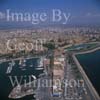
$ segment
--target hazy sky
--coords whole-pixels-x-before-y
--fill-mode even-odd
[[[69,23],[70,24],[100,24],[100,0],[0,0],[0,12],[4,12],[7,9],[11,9],[13,11],[30,12],[39,11],[37,12],[45,11],[49,13],[50,10],[55,9],[61,9],[63,11],[72,13],[71,14],[71,19]],[[14,23],[6,23],[0,20],[0,26],[11,25],[16,24]]]

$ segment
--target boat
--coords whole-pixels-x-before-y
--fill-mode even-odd
[[[26,66],[26,60],[24,59],[20,59],[19,63],[20,67],[21,68],[27,67]]]
[[[6,74],[7,74],[11,73],[13,65],[12,67],[11,63],[9,63],[9,65],[7,69]]]
[[[24,59],[23,62],[26,63],[26,59]]]
[[[38,62],[38,66],[34,69],[39,70],[43,70],[44,69],[43,66],[43,58],[41,57]]]
[[[6,74],[7,74],[11,73],[12,69],[15,64],[14,60],[12,60],[9,64],[8,68],[7,69]]]
[[[13,59],[11,62],[12,66],[14,66],[15,65],[15,61]]]
[[[19,63],[20,66],[22,64],[22,60],[20,58]]]
[[[11,73],[12,67],[8,67],[6,73],[7,74]]]
[[[43,65],[43,57],[41,57],[38,61],[38,67],[44,66]]]
[[[23,71],[27,70],[26,69],[25,67],[20,69]]]
[[[36,68],[36,70],[43,70],[45,68]]]
[[[32,63],[29,67],[33,67]]]
[[[23,65],[21,64],[26,63],[26,59],[23,58],[19,60],[19,65]]]
[[[21,65],[24,67],[27,65],[24,63]]]
[[[36,76],[32,75],[32,78],[36,80]]]

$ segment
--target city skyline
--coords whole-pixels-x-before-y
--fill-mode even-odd
[[[81,25],[88,25],[86,26],[93,25],[100,25],[100,9],[99,4],[100,6],[100,1],[98,0],[74,0],[76,1],[70,0],[42,0],[44,1],[38,0],[29,0],[31,1],[26,0],[22,1],[18,0],[1,0],[0,3],[0,13],[5,13],[6,10],[9,9],[14,12],[20,12],[24,13],[27,12],[31,13],[36,12],[40,13],[41,12],[45,12],[49,14],[52,9],[59,9],[63,12],[70,13],[71,15],[70,21],[66,24],[65,25],[67,26],[72,25],[70,26]],[[9,27],[7,26],[15,27],[13,26],[18,27],[19,25],[19,27],[23,25],[25,27],[29,26],[31,27],[35,26],[28,23],[24,23],[12,22],[8,22],[4,19],[0,18],[0,27]],[[53,23],[53,25],[62,25],[62,23]],[[50,25],[50,22],[48,21],[44,24],[46,25]]]

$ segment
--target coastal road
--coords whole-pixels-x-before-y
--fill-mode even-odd
[[[65,86],[64,89],[65,87],[64,92],[64,96],[63,94],[64,98],[62,99],[67,100],[81,100],[79,99],[84,100],[94,100],[94,99],[86,84],[84,80],[84,87],[78,87],[80,88],[75,87]],[[77,79],[75,74],[78,74],[76,73],[75,73],[73,69],[72,70],[72,65],[69,64],[67,58],[66,60],[66,64],[64,70],[64,79],[68,81],[66,82],[69,82],[71,80],[77,80],[75,81],[79,80]],[[68,85],[70,83],[66,84]]]
[[[100,100],[100,98],[96,91],[91,82],[84,71],[82,67],[75,56],[74,54],[73,57],[73,58],[78,68],[78,69],[82,75],[82,77],[83,77],[88,88],[88,90],[90,94],[91,95],[93,100]],[[93,51],[93,50],[92,49],[92,51]]]

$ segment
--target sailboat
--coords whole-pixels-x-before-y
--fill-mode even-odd
[[[32,63],[29,67],[33,67]]]
[[[38,67],[37,65],[36,70],[43,70],[44,69],[43,66],[43,58],[41,57],[38,62]]]
[[[20,59],[19,63],[20,67],[22,70],[26,70],[26,67],[25,69],[26,65],[26,60],[24,59]]]
[[[15,64],[14,60],[12,60],[10,64],[9,62],[9,65],[7,69],[6,74],[7,74],[11,73],[12,69]]]

